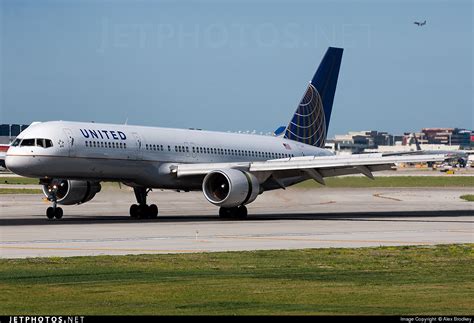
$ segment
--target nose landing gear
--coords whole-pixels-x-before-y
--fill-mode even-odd
[[[46,211],[46,215],[48,219],[54,219],[52,218],[61,219],[63,216],[63,211],[61,207],[57,207],[57,195],[58,187],[56,184],[51,186],[51,187],[48,191],[49,194],[47,198],[48,200],[53,202],[53,206],[52,207],[48,207]]]
[[[155,204],[147,205],[146,202],[147,196],[151,189],[147,189],[142,187],[137,187],[139,188],[134,188],[134,191],[138,204],[139,205],[135,204],[131,205],[130,210],[130,216],[133,218],[142,219],[146,218],[151,219],[156,219],[158,215],[158,208]]]

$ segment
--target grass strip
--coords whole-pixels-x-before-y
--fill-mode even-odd
[[[42,194],[42,190],[40,189],[34,189],[16,188],[0,188],[0,194]]]
[[[474,294],[474,261],[473,244],[456,245],[387,247],[342,249],[337,248],[293,250],[154,255],[105,256],[60,258],[0,259],[0,315],[31,314],[42,315],[58,313],[69,315],[114,314],[120,315],[145,314],[176,314],[181,315],[198,314],[223,315],[238,314],[326,314],[465,315],[472,314]]]
[[[460,198],[465,200],[469,202],[474,202],[474,194],[468,194],[460,196]]]

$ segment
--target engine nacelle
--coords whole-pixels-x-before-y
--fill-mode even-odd
[[[95,182],[75,180],[67,180],[55,179],[43,185],[42,189],[47,198],[51,200],[52,198],[52,193],[56,191],[57,204],[67,205],[81,204],[91,200],[95,195],[97,193],[101,191],[101,186],[99,182]]]
[[[229,208],[247,204],[253,202],[260,192],[260,186],[256,177],[250,173],[235,169],[214,170],[206,175],[203,181],[202,188],[204,195],[209,202],[217,206]]]

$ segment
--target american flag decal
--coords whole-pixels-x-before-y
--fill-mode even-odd
[[[291,146],[289,144],[285,143],[283,143],[283,145],[286,149],[291,150]]]

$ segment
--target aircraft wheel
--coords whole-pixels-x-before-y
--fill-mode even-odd
[[[56,218],[57,219],[61,219],[63,216],[63,209],[59,207],[57,207],[54,213],[54,215]]]
[[[220,218],[225,219],[244,219],[246,218],[248,214],[247,209],[244,205],[242,205],[237,207],[227,208],[221,207],[219,210],[219,214]]]
[[[242,205],[237,208],[237,215],[236,217],[240,219],[244,219],[247,218],[248,212],[246,206]]]
[[[130,216],[133,218],[137,218],[138,216],[138,210],[139,206],[136,204],[132,204],[134,205],[131,205],[130,209],[129,213],[130,211]]]
[[[156,219],[158,216],[158,207],[154,204],[153,204],[149,206],[148,209],[149,218],[154,219]]]
[[[52,207],[48,207],[46,211],[46,215],[48,219],[53,219],[55,215],[54,208]]]
[[[138,205],[137,210],[137,216],[135,216],[139,219],[143,219],[148,218],[149,213],[148,206],[149,205]]]
[[[233,213],[233,208],[227,208],[221,207],[219,210],[219,217],[223,219],[227,219],[232,217]]]

